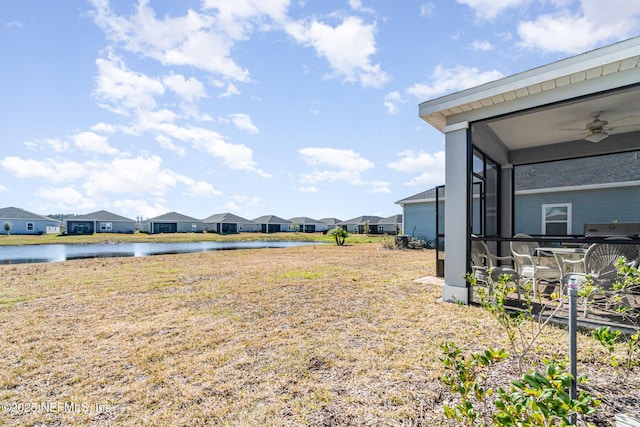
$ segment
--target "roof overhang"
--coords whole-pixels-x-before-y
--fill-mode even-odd
[[[446,132],[460,128],[472,123],[484,125],[485,129],[476,129],[502,144],[510,151],[533,149],[554,144],[578,142],[584,147],[587,123],[593,119],[592,113],[602,111],[601,118],[613,124],[610,135],[640,132],[640,41],[640,36],[608,46],[472,88],[421,103],[418,108],[420,117],[440,131]],[[623,142],[619,150],[637,147],[637,137]]]

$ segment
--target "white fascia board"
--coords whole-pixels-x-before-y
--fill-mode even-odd
[[[408,204],[417,204],[424,203],[435,202],[436,200],[435,198],[426,198],[422,199],[416,199],[408,201],[405,201],[399,204],[403,205]],[[442,197],[438,199],[440,202],[445,201],[446,197]]]
[[[538,194],[577,191],[581,191],[605,189],[610,189],[640,186],[640,181],[627,181],[623,182],[596,184],[560,187],[546,188],[527,190],[519,190],[515,191],[515,195]]]
[[[438,98],[424,102],[419,105],[420,116],[426,116],[433,113],[457,107],[484,99],[503,95],[517,90],[544,83],[552,80],[559,79],[592,69],[640,55],[640,36],[631,39],[549,64],[516,74],[475,87]]]

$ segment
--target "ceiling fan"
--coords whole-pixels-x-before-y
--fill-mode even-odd
[[[634,126],[638,126],[633,124],[618,126],[614,128],[613,124],[618,123],[630,117],[638,117],[633,115],[624,117],[612,122],[610,122],[601,118],[602,111],[595,111],[590,114],[593,119],[586,124],[583,129],[568,129],[566,130],[581,131],[585,133],[584,140],[595,143],[601,142],[609,136],[611,131],[625,127]]]
[[[587,141],[591,142],[596,143],[600,142],[608,137],[607,127],[609,123],[607,120],[600,119],[600,115],[602,114],[602,111],[598,111],[591,113],[593,120],[585,125],[585,130],[588,134],[583,138]]]

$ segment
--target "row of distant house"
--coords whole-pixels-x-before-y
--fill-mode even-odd
[[[214,214],[204,219],[199,219],[175,212],[171,212],[138,222],[134,220],[103,210],[83,215],[73,216],[62,221],[14,207],[0,208],[0,224],[11,223],[11,234],[47,234],[63,232],[67,234],[122,233],[134,233],[137,229],[141,232],[152,234],[164,233],[211,232],[222,234],[230,234],[244,232],[274,233],[279,232],[325,232],[339,226],[352,233],[389,234],[398,234],[402,223],[402,215],[396,215],[386,218],[375,216],[362,216],[345,221],[334,218],[325,218],[318,220],[306,217],[297,217],[286,219],[273,215],[266,215],[250,220],[231,213]]]

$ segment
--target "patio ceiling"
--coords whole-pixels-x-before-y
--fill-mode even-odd
[[[488,127],[492,134],[510,150],[517,150],[575,141],[582,141],[586,144],[605,144],[614,140],[613,135],[623,134],[640,131],[640,85],[629,89],[599,95],[538,109],[487,120],[481,123]],[[594,120],[593,115],[599,113],[599,119],[609,123],[604,127],[609,137],[598,143],[583,140],[589,133],[586,125]],[[640,139],[637,145],[640,147]]]

